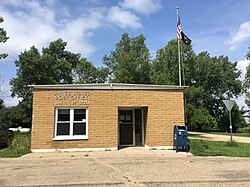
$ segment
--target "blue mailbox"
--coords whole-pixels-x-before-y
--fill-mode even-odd
[[[181,147],[183,151],[184,147],[187,153],[188,151],[188,130],[187,126],[185,126],[175,125],[174,128],[174,144],[176,147],[176,152],[180,151],[179,150],[179,147]]]

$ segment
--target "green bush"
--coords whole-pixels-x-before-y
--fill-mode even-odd
[[[250,126],[246,126],[248,127],[239,128],[238,131],[240,133],[250,133]]]
[[[15,157],[19,157],[28,153],[30,153],[31,149],[31,133],[29,132],[16,132],[15,131],[14,136],[8,147],[3,149],[0,149],[0,157],[5,157],[10,158]]]
[[[204,151],[209,148],[209,146],[206,141],[200,140],[196,140],[198,141],[191,141],[190,140],[189,145],[191,152],[200,152]]]
[[[10,148],[13,151],[20,153],[28,153],[30,152],[31,142],[31,134],[30,132],[28,133],[15,132],[14,137],[11,143]]]

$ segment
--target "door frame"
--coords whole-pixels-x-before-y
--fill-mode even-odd
[[[144,128],[144,114],[143,110],[144,111],[142,107],[118,107],[118,146],[136,146],[135,137],[135,109],[140,109],[141,111],[141,122],[142,130],[141,128],[142,132],[141,134],[142,138],[142,146],[144,146],[144,139],[145,135]],[[119,115],[119,111],[122,110],[132,111],[132,115],[133,131],[132,130],[133,136],[132,136],[133,138],[133,144],[123,145],[120,144],[120,130]]]

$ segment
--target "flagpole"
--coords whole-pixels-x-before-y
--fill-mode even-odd
[[[179,86],[183,85],[182,84],[181,81],[181,68],[180,53],[180,44],[179,39],[177,36],[178,44],[178,57],[179,71]],[[179,13],[179,9],[177,6],[177,21],[178,23]]]
[[[183,46],[181,42],[180,44],[180,58],[181,56],[180,60],[181,58],[181,63],[182,77],[182,85],[185,86],[185,75],[184,62],[183,63],[184,59],[183,61],[184,56],[183,58],[184,54],[183,56]]]

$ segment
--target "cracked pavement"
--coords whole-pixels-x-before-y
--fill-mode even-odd
[[[228,157],[196,157],[182,152],[178,153],[168,150],[149,150],[145,148],[133,148],[117,151],[95,152],[84,152],[52,153],[32,153],[19,158],[0,158],[0,186],[4,187],[7,186],[202,186],[250,186],[250,158]]]

